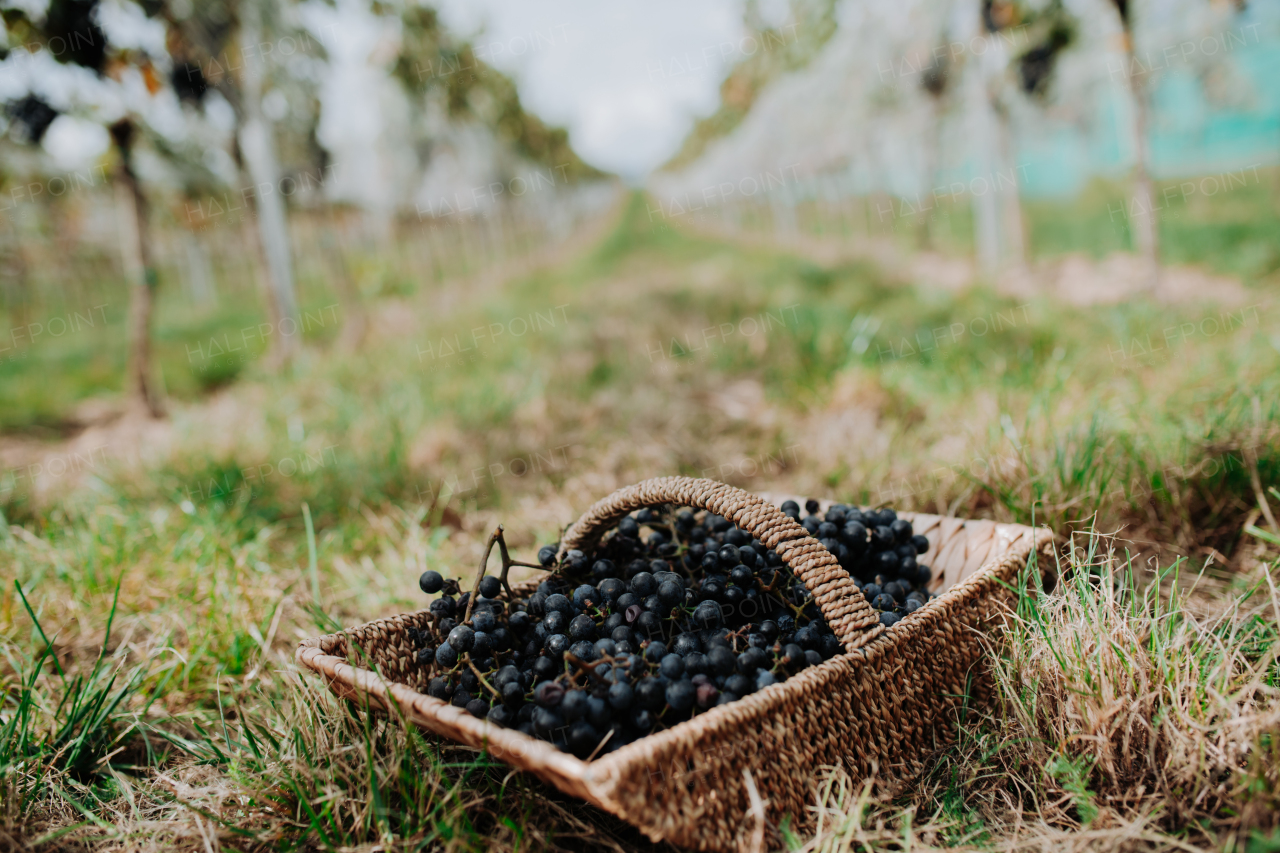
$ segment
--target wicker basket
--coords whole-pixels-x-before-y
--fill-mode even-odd
[[[980,665],[986,631],[996,628],[1030,553],[1052,542],[1052,534],[1025,526],[902,513],[929,542],[928,561],[936,571],[932,587],[943,594],[887,630],[834,557],[770,501],[720,483],[686,478],[660,478],[625,488],[597,503],[565,533],[563,548],[588,546],[623,515],[641,507],[666,503],[710,510],[729,519],[777,552],[811,591],[847,653],[751,695],[623,747],[589,763],[514,730],[499,728],[424,694],[428,673],[414,662],[415,650],[405,629],[428,625],[428,611],[400,615],[303,642],[296,655],[300,664],[322,675],[333,692],[389,711],[394,704],[405,719],[450,740],[474,747],[626,820],[652,838],[702,850],[734,850],[752,830],[750,784],[757,786],[769,824],[806,828],[815,784],[824,767],[843,766],[853,777],[903,780],[920,769],[923,758],[953,737],[959,704],[987,701],[991,690]],[[353,643],[359,647],[357,661],[372,664],[376,671],[349,663]],[[516,588],[517,595],[532,593],[536,580]]]

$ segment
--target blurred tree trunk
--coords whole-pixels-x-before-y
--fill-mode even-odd
[[[967,97],[975,166],[981,176],[990,176],[994,170],[996,141],[995,119],[987,88],[987,78],[980,64],[968,74]],[[970,192],[973,210],[975,248],[980,272],[986,279],[993,279],[998,272],[1000,261],[1000,234],[998,200],[993,190],[985,192]]]
[[[1003,261],[1018,271],[1025,270],[1027,261],[1024,217],[1021,205],[1019,174],[1008,107],[998,102],[994,107],[998,120],[998,155],[999,171],[990,177],[992,189],[1000,198],[1003,216]]]
[[[941,164],[944,142],[942,137],[949,92],[953,81],[953,71],[947,53],[935,48],[932,58],[921,76],[921,87],[928,97],[929,108],[928,119],[929,123],[924,140],[924,158],[925,188],[928,195],[927,207],[929,214],[925,218],[921,234],[921,248],[930,250],[936,247],[937,241],[936,225],[939,215],[938,206],[941,200],[936,192],[936,183]],[[939,49],[946,44],[945,34],[939,41]]]
[[[136,129],[131,120],[126,118],[111,126],[110,133],[120,157],[117,179],[117,202],[120,209],[119,224],[123,260],[130,283],[129,327],[129,351],[127,367],[126,386],[131,404],[152,417],[161,418],[165,413],[159,390],[153,381],[151,335],[154,295],[158,279],[154,268],[146,198],[133,167],[132,148]]]
[[[988,278],[994,277],[1005,264],[1022,271],[1026,264],[1026,243],[1009,103],[1007,99],[1009,54],[1000,32],[1013,25],[1012,6],[1006,3],[984,4],[979,0],[970,7],[969,15],[977,38],[987,44],[981,55],[975,52],[976,67],[970,75],[968,104],[975,127],[973,138],[982,187],[980,194],[972,182],[969,189],[974,195],[975,232],[980,271]]]
[[[243,245],[252,249],[245,254],[243,261],[249,273],[248,280],[252,281],[255,290],[265,297],[268,319],[274,330],[279,328],[281,318],[276,301],[272,296],[266,258],[262,242],[254,224],[249,216],[243,216],[240,221]],[[270,345],[264,341],[264,346]]]
[[[185,283],[189,297],[196,306],[204,308],[215,304],[214,276],[208,255],[196,234],[187,228],[182,228],[178,236],[183,247],[186,272]]]
[[[297,351],[298,312],[285,207],[279,190],[280,178],[271,128],[261,109],[263,78],[262,60],[257,51],[262,40],[261,11],[256,0],[249,0],[242,5],[240,40],[243,70],[241,107],[242,117],[238,133],[239,147],[254,185],[258,232],[267,267],[269,291],[276,325],[272,350],[272,361],[277,364],[289,362]],[[286,335],[280,326],[284,317],[295,320],[295,333]]]
[[[1135,60],[1134,43],[1129,15],[1121,14],[1124,27],[1125,51],[1128,66],[1126,76],[1132,101],[1134,152],[1133,198],[1129,208],[1128,220],[1133,233],[1135,248],[1143,258],[1148,289],[1152,291],[1158,289],[1160,279],[1159,238],[1154,205],[1154,196],[1148,170],[1149,155],[1147,144],[1148,111],[1145,85],[1141,75],[1133,73],[1138,66]]]
[[[942,139],[941,139],[944,109],[942,91],[940,88],[936,94],[930,89],[929,127],[926,132],[923,145],[924,153],[924,163],[923,167],[925,196],[922,201],[921,218],[917,234],[919,248],[923,250],[933,250],[936,246],[935,219],[938,215],[937,205],[941,202],[935,192],[941,157]]]

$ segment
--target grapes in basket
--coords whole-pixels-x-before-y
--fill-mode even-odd
[[[766,688],[845,652],[806,588],[774,552],[723,517],[664,506],[623,517],[591,553],[545,545],[538,554],[541,565],[551,571],[532,594],[512,600],[497,577],[482,577],[475,599],[433,570],[423,573],[419,586],[428,594],[443,593],[430,604],[431,625],[411,631],[420,665],[429,668],[428,694],[495,723],[547,741],[584,759],[606,754],[630,742]],[[930,568],[916,561],[929,544],[890,509],[864,510],[835,503],[823,514],[812,499],[803,508],[789,500],[781,508],[834,554],[888,628],[929,601]]]

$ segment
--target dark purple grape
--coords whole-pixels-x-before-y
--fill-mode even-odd
[[[650,710],[656,710],[660,708],[665,700],[665,689],[663,683],[660,679],[652,677],[645,677],[640,680],[635,687],[635,699],[641,707]]]
[[[586,720],[598,728],[603,728],[607,727],[610,721],[612,712],[608,704],[605,699],[593,696],[589,696],[587,702]]]
[[[666,689],[665,696],[667,704],[676,711],[685,712],[691,709],[696,701],[697,689],[689,680],[679,680],[670,682]]]
[[[662,623],[659,617],[654,613],[646,611],[641,613],[633,625],[633,631],[637,632],[637,636],[650,638],[657,637],[662,635]]]
[[[581,758],[587,757],[596,747],[600,740],[600,734],[590,723],[584,720],[573,724],[569,729],[567,737],[567,744],[571,752]]]
[[[535,732],[541,737],[549,738],[558,730],[563,728],[565,724],[563,718],[553,710],[543,707],[538,707],[534,712],[532,720]]]
[[[567,633],[570,619],[565,613],[558,611],[548,612],[540,624],[548,635]]]
[[[702,628],[710,629],[719,628],[723,623],[724,619],[722,610],[719,603],[708,600],[701,603],[694,609],[693,620],[696,625]]]
[[[591,617],[585,614],[581,614],[573,618],[569,625],[569,635],[572,640],[578,641],[595,639],[596,631],[596,627],[594,622]]]
[[[608,576],[598,584],[598,591],[600,595],[606,603],[614,603],[618,601],[622,595],[628,591],[626,584],[621,580],[615,576]]]
[[[716,646],[707,653],[708,660],[713,671],[718,674],[727,676],[736,669],[737,659],[732,650],[724,646]]]
[[[607,700],[612,708],[618,711],[622,711],[631,707],[635,697],[635,692],[631,686],[624,682],[617,682],[608,688]]]
[[[589,707],[589,694],[582,690],[568,690],[564,695],[560,703],[559,712],[568,722],[573,722],[582,718],[586,715]]]
[[[586,608],[590,605],[600,604],[603,600],[599,592],[595,587],[588,584],[584,584],[579,586],[574,590],[572,598],[573,605],[580,610]]]
[[[546,708],[554,707],[560,704],[566,692],[564,686],[554,681],[546,681],[539,684],[535,690],[535,702],[540,706]]]
[[[632,578],[630,584],[630,592],[642,599],[654,594],[657,590],[657,583],[652,574],[647,571],[641,571]]]
[[[560,669],[560,666],[550,658],[546,657],[539,657],[535,659],[532,669],[532,673],[539,680],[549,679],[555,677]]]
[[[455,650],[460,653],[470,652],[474,644],[475,631],[472,628],[465,625],[461,625],[454,628],[448,635],[448,643]]]

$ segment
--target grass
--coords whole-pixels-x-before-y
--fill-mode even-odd
[[[729,244],[650,224],[641,199],[631,199],[607,237],[589,250],[500,284],[454,282],[398,300],[359,353],[342,354],[315,343],[288,373],[271,374],[256,360],[213,397],[177,401],[170,424],[145,440],[128,428],[103,433],[105,462],[77,480],[0,478],[0,575],[17,582],[1,589],[0,843],[42,849],[639,849],[650,846],[625,826],[506,768],[335,699],[291,664],[298,639],[420,606],[413,579],[428,566],[458,575],[477,562],[485,531],[501,520],[518,553],[546,540],[612,488],[660,473],[708,474],[751,489],[800,493],[1050,526],[1070,539],[1057,589],[1024,600],[1004,647],[992,656],[1000,704],[965,718],[957,741],[910,790],[887,795],[836,775],[814,798],[823,831],[777,844],[830,850],[941,847],[1267,850],[1276,846],[1276,542],[1259,504],[1280,481],[1280,363],[1271,293],[1259,285],[1253,310],[1214,305],[1070,307],[1047,299],[1020,304],[980,290],[958,294],[906,287],[869,264],[825,266],[775,250]],[[1219,333],[1175,333],[1214,316]],[[466,353],[444,354],[443,341],[474,343]],[[1133,341],[1167,341],[1156,353]]]
[[[1191,603],[1204,577],[1178,578],[1189,566],[1176,562],[1151,584],[1138,584],[1132,562],[1108,536],[1074,536],[1059,570],[1066,582],[1051,595],[1038,590],[1024,596],[1009,625],[1008,643],[992,659],[998,699],[994,707],[963,727],[957,744],[935,756],[931,767],[910,792],[889,803],[877,802],[845,776],[833,772],[815,804],[823,825],[806,849],[832,851],[873,847],[923,849],[973,846],[1014,849],[1221,849],[1247,851],[1273,849],[1279,834],[1280,730],[1280,603],[1271,566],[1212,592],[1213,607],[1206,612]]]
[[[1274,168],[1249,167],[1207,176],[1196,181],[1161,180],[1153,189],[1163,259],[1169,264],[1202,264],[1213,270],[1251,282],[1262,280],[1280,270],[1280,252],[1277,248],[1280,226],[1275,216],[1280,172]],[[1133,245],[1128,209],[1132,206],[1126,184],[1101,180],[1094,182],[1065,212],[1061,203],[1038,201],[1027,204],[1030,244],[1036,255],[1053,255],[1083,251],[1097,257],[1116,251],[1129,251]]]
[[[1163,180],[1153,187],[1156,220],[1163,261],[1168,264],[1197,265],[1253,284],[1273,278],[1280,266],[1280,219],[1276,214],[1280,192],[1280,168],[1253,166],[1211,174],[1195,180]],[[1133,213],[1142,208],[1133,201],[1127,179],[1097,178],[1072,200],[1027,198],[1022,201],[1029,256],[1038,260],[1078,253],[1095,258],[1134,250]],[[864,214],[873,233],[894,235],[906,246],[917,246],[926,226],[936,247],[959,256],[970,253],[974,238],[971,198],[963,195],[951,198],[944,195],[939,199],[879,199],[866,202]]]
[[[24,336],[20,346],[8,341],[13,352],[0,383],[10,404],[0,414],[0,429],[29,432],[41,437],[54,436],[74,428],[71,415],[77,403],[88,397],[120,394],[125,370],[127,339],[124,306],[107,305],[99,314],[88,314],[96,323],[91,327],[74,318],[62,337],[28,342]],[[264,355],[269,337],[256,332],[265,317],[239,303],[194,311],[181,294],[161,291],[154,343],[157,371],[166,394],[183,401],[193,401],[232,381]],[[314,318],[299,330],[302,339],[316,345],[331,338],[337,321],[333,300],[319,295],[303,304],[304,315]],[[86,317],[75,308],[61,303],[27,324],[15,319],[19,326],[47,324],[50,318]],[[238,348],[235,352],[223,352],[214,346],[229,344]],[[59,378],[51,384],[50,374]]]

